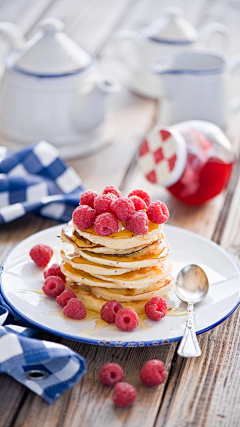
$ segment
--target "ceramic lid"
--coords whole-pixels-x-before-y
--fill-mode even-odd
[[[64,25],[62,21],[54,18],[49,18],[40,22],[39,26],[40,30],[37,34],[26,43],[23,48],[13,51],[8,58],[7,65],[9,65],[16,70],[24,72],[28,74],[32,74],[40,76],[59,76],[74,73],[85,69],[93,62],[94,58],[87,52],[81,48],[63,32]]]
[[[185,140],[179,131],[171,127],[161,126],[156,126],[148,133],[140,149],[139,156],[139,165],[144,175],[151,183],[163,185],[167,187],[178,181],[182,175],[184,171],[187,159],[187,148]]]
[[[199,36],[198,32],[193,26],[185,17],[183,10],[177,7],[169,7],[164,9],[161,17],[149,25],[144,31],[145,36],[159,42],[180,43],[192,43],[198,40]]]

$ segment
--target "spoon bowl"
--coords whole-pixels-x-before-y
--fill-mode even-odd
[[[195,305],[205,299],[208,293],[209,289],[209,284],[207,276],[203,269],[197,265],[192,264],[186,266],[178,273],[175,284],[175,292],[179,299],[186,303],[191,302]]]

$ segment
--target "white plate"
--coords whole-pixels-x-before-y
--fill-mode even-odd
[[[59,251],[62,245],[59,237],[62,225],[58,225],[33,235],[21,242],[9,253],[2,266],[1,281],[2,294],[9,305],[23,318],[42,329],[64,337],[92,344],[115,346],[151,346],[180,340],[183,334],[185,326],[185,316],[177,317],[167,316],[159,322],[148,320],[144,321],[151,327],[145,330],[138,327],[134,331],[124,332],[117,329],[115,325],[95,331],[96,320],[88,321],[83,320],[79,321],[65,318],[62,314],[55,300],[36,293],[36,289],[41,289],[43,282],[43,273],[29,258],[29,251],[35,244],[42,243],[51,246],[54,250],[53,262],[60,262]],[[184,265],[192,263],[200,265],[208,275],[210,286],[209,296],[195,307],[195,328],[198,334],[213,328],[227,318],[237,307],[240,301],[240,269],[230,255],[218,245],[194,233],[176,227],[165,225],[164,230],[171,247],[170,257],[173,264],[173,276],[176,277],[177,273]],[[186,305],[177,298],[172,289],[168,305],[181,309],[186,310]],[[94,331],[89,334],[81,331]]]

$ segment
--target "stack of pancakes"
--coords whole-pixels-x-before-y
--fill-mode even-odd
[[[102,306],[108,301],[114,299],[119,301],[123,307],[131,307],[139,314],[144,313],[144,306],[153,296],[160,296],[166,299],[173,284],[173,278],[170,274],[172,267],[171,262],[168,257],[170,250],[169,245],[162,231],[162,225],[149,222],[149,232],[143,235],[136,235],[123,227],[121,231],[106,237],[98,235],[92,228],[81,232],[72,221],[62,230],[61,238],[66,244],[61,252],[62,261],[61,270],[67,276],[66,286],[71,288],[87,309],[100,312]]]

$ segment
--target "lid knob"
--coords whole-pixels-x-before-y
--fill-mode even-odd
[[[39,28],[41,28],[45,34],[49,34],[53,35],[57,32],[58,32],[62,31],[64,27],[64,23],[60,20],[56,18],[46,18],[39,23]]]

